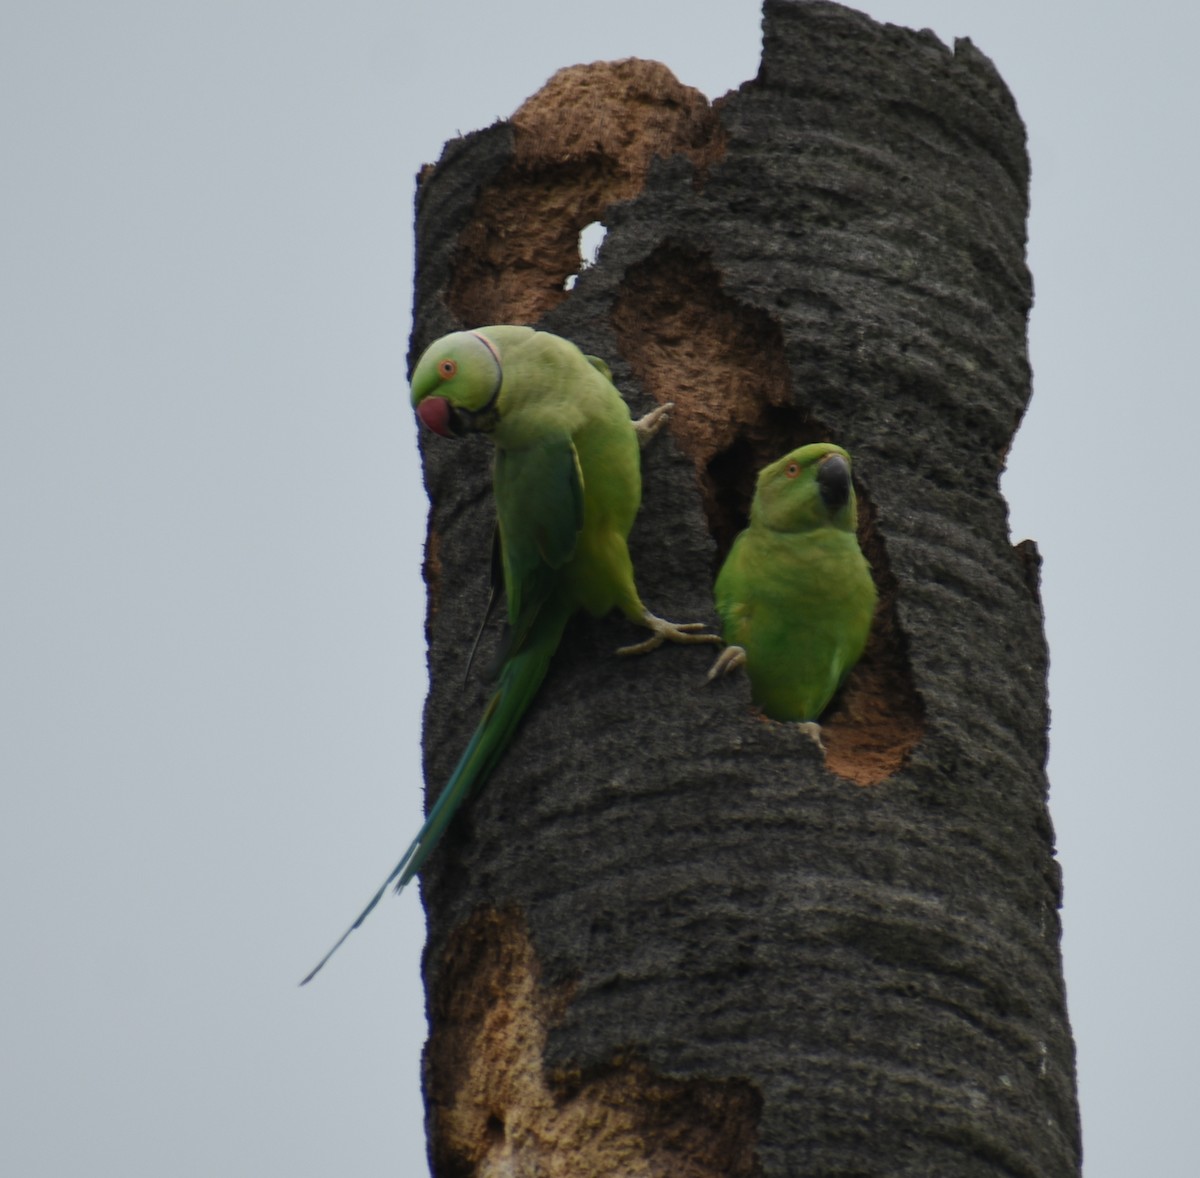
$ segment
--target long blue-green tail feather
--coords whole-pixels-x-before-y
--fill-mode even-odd
[[[307,984],[373,910],[393,883],[398,893],[420,871],[463,801],[490,775],[504,753],[520,721],[541,684],[571,611],[551,604],[541,610],[520,649],[508,657],[500,673],[499,682],[468,745],[421,828],[399,862],[351,925],[299,985]]]

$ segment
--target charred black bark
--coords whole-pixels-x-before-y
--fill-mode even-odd
[[[760,75],[644,148],[606,139],[612,119],[572,146],[549,142],[537,95],[512,121],[455,142],[420,182],[414,358],[439,333],[485,322],[530,321],[606,358],[636,415],[668,397],[679,404],[672,427],[644,453],[645,499],[631,542],[641,593],[651,610],[676,620],[712,619],[712,575],[747,506],[753,471],[801,442],[827,437],[852,452],[882,606],[869,656],[827,724],[829,759],[804,736],[753,716],[744,679],[701,687],[709,653],[675,646],[629,661],[612,653],[637,635],[620,619],[575,621],[505,761],[451,827],[421,881],[429,918],[426,975],[433,1031],[427,1054],[430,1146],[437,1174],[474,1174],[486,1158],[522,1155],[532,1174],[615,1173],[613,1158],[652,1157],[681,1174],[1070,1176],[1080,1173],[1079,1125],[1060,957],[1060,883],[1046,803],[1047,659],[1032,547],[1013,548],[997,480],[1031,391],[1025,334],[1032,289],[1024,258],[1028,165],[1020,116],[993,65],[966,40],[949,50],[930,34],[881,25],[836,4],[766,0]],[[430,510],[430,696],[425,714],[429,796],[439,791],[482,711],[488,684],[461,689],[464,660],[485,601],[492,512],[486,442],[424,444]],[[553,97],[572,118],[571,85],[609,90],[635,125],[646,111],[682,108],[660,66],[624,63],[571,71]],[[562,242],[597,218],[610,230],[598,261],[567,294]]]

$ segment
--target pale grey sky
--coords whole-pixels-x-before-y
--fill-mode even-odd
[[[4,1000],[0,1007],[0,1173],[40,1178],[87,1172],[124,1178],[425,1173],[419,1058],[425,1031],[418,965],[424,927],[416,889],[385,902],[312,988],[295,986],[406,846],[421,817],[419,726],[425,686],[420,558],[426,508],[404,380],[411,284],[413,174],[451,138],[508,115],[560,65],[633,55],[658,59],[713,99],[755,74],[760,43],[757,0],[609,0],[599,9],[557,0],[452,0],[9,2],[0,9],[0,551],[3,824],[0,833]],[[1197,793],[1189,777],[1195,659],[1192,443],[1196,434],[1197,46],[1200,10],[1186,3],[1105,3],[871,0],[859,6],[877,18],[971,39],[998,64],[1028,124],[1034,172],[1030,254],[1037,294],[1031,334],[1036,393],[1005,476],[1014,537],[1039,540],[1052,656],[1052,809],[1065,873],[1066,977],[1077,1040],[1088,1178],[1191,1178],[1195,1165]]]

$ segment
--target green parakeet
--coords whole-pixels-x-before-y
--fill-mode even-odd
[[[495,768],[543,679],[567,621],[580,607],[596,617],[615,609],[652,632],[647,640],[617,652],[631,654],[653,649],[664,641],[718,643],[718,636],[701,632],[703,623],[673,624],[650,614],[638,596],[626,540],[641,501],[640,446],[663,425],[668,405],[634,423],[606,365],[561,337],[520,326],[493,326],[444,336],[429,347],[418,362],[411,382],[411,398],[419,419],[435,433],[448,438],[470,432],[489,433],[495,445],[494,484],[499,552],[510,627],[496,690],[458,764],[413,842],[358,919],[304,981],[310,980],[355,927],[359,926],[394,881],[398,892],[419,872],[461,803]]]
[[[849,453],[834,444],[820,443],[798,448],[760,471],[747,528],[737,537],[715,581],[715,598],[727,647],[709,672],[709,679],[744,662],[751,681],[753,699],[770,718],[783,721],[816,721],[866,646],[877,597],[870,570],[856,539],[857,513]]]

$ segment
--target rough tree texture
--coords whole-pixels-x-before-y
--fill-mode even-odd
[[[613,658],[614,647],[640,637],[620,619],[575,621],[505,761],[453,824],[422,878],[430,928],[425,964],[432,1032],[425,1059],[430,1152],[437,1175],[618,1175],[1074,1175],[1080,1171],[1079,1125],[1059,951],[1059,881],[1046,805],[1046,658],[1033,545],[1012,546],[997,478],[1030,392],[1024,329],[1032,291],[1023,256],[1028,167],[1019,115],[990,62],[965,40],[950,51],[933,36],[882,25],[834,4],[767,0],[760,75],[712,106],[655,62],[625,61],[562,70],[509,121],[453,142],[419,183],[415,355],[441,332],[494,322],[534,322],[606,358],[636,414],[669,397],[679,406],[669,430],[644,453],[644,505],[631,542],[643,599],[672,619],[712,618],[712,575],[746,512],[757,467],[807,440],[834,439],[853,453],[864,518],[863,539],[883,597],[869,655],[826,721],[827,758],[802,734],[754,716],[744,676],[701,687],[711,652],[672,646],[633,661]],[[476,675],[463,690],[464,660],[485,602],[492,517],[489,444],[432,439],[424,447],[431,512],[428,557],[431,692],[425,716],[429,796],[441,789],[478,718],[489,689]],[[609,229],[599,260],[568,294],[563,282],[579,269],[578,230],[597,219]]]

